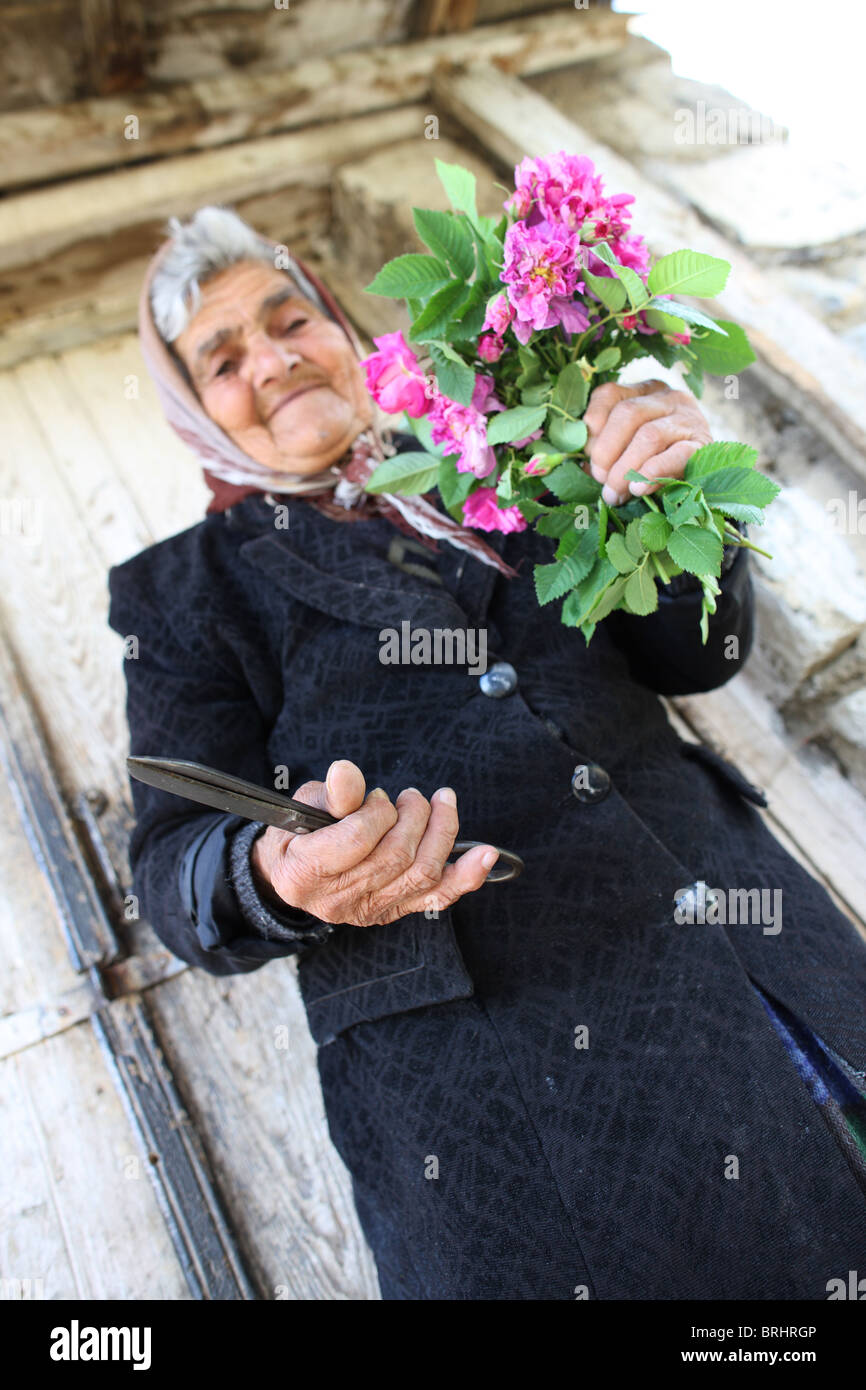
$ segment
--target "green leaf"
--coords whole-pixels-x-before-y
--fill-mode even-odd
[[[547,407],[543,405],[535,407],[522,405],[488,417],[487,434],[488,443],[492,445],[508,443],[522,439],[541,427],[547,414]]]
[[[614,533],[608,537],[606,545],[606,556],[621,574],[630,574],[635,568],[637,562],[626,546],[625,539],[618,533]]]
[[[648,550],[655,552],[661,551],[666,547],[672,528],[666,517],[655,511],[648,511],[640,520],[640,533],[643,544]]]
[[[435,257],[419,253],[410,253],[393,259],[385,264],[370,284],[364,288],[366,292],[394,298],[425,297],[434,293],[450,281],[451,277],[447,266]]]
[[[758,457],[757,450],[747,445],[734,441],[715,441],[702,446],[691,455],[687,462],[684,475],[687,481],[694,482],[719,470],[733,468],[752,468]]]
[[[711,574],[719,576],[723,550],[722,543],[715,532],[690,522],[671,534],[667,548],[673,560],[689,573],[700,575]]]
[[[626,296],[625,286],[616,278],[605,276],[597,276],[585,270],[581,272],[581,277],[592,292],[598,297],[609,312],[616,313],[620,311],[625,304]]]
[[[648,276],[648,288],[653,296],[668,294],[683,293],[701,298],[711,298],[719,294],[724,289],[730,269],[730,264],[723,260],[690,250],[679,250],[663,257],[654,264]]]
[[[650,298],[645,284],[638,274],[629,267],[619,266],[614,269],[618,279],[624,284],[632,310],[637,311],[647,304]]]
[[[413,495],[427,492],[437,484],[440,472],[441,460],[423,452],[402,452],[378,464],[365,486],[365,491],[373,493],[385,492]]]
[[[679,361],[681,356],[681,350],[680,345],[668,342],[663,338],[657,335],[643,336],[642,346],[645,354],[654,357],[664,366],[669,368]]]
[[[552,403],[564,411],[575,420],[582,414],[586,404],[588,387],[581,368],[577,362],[568,364],[560,373],[552,397]]]
[[[472,275],[475,265],[474,249],[470,231],[465,221],[447,212],[426,209],[412,208],[413,216],[416,229],[421,239],[436,257],[448,263],[455,274],[465,281]]]
[[[451,460],[443,460],[440,465],[438,477],[438,489],[446,510],[457,520],[462,521],[462,505],[476,480],[472,473],[459,473]]]
[[[521,401],[524,406],[538,406],[544,403],[546,407],[549,390],[549,383],[543,381],[525,387],[521,392]]]
[[[756,360],[754,352],[743,329],[736,323],[721,320],[717,321],[726,331],[727,337],[723,339],[716,334],[705,338],[693,338],[689,347],[696,353],[700,367],[711,375],[723,375],[736,374],[750,365]]]
[[[662,495],[662,504],[669,523],[674,528],[678,528],[684,524],[690,522],[702,513],[701,502],[692,490],[674,485],[663,490]]]
[[[450,344],[443,340],[427,341],[426,346],[433,362],[438,384],[445,396],[463,405],[470,405],[475,385],[475,373],[463,360]]]
[[[750,467],[740,468],[722,468],[702,477],[701,484],[705,499],[711,505],[721,509],[726,502],[740,502],[764,508],[779,494],[780,486],[765,475]]]
[[[685,325],[693,323],[707,328],[720,337],[727,337],[727,331],[722,325],[701,311],[690,306],[666,299],[654,298],[650,303],[650,308],[647,313],[661,312],[668,317],[673,317]],[[651,326],[656,326],[652,321],[648,318]],[[673,331],[682,332],[682,327]]]
[[[513,479],[512,466],[510,463],[503,471],[500,476],[496,486],[496,496],[507,504],[510,504],[514,495],[514,488]]]
[[[466,213],[472,222],[478,223],[478,215],[476,205],[476,177],[470,170],[455,164],[449,164],[436,157],[435,162],[437,174],[455,211]]]
[[[644,616],[656,610],[658,606],[658,590],[648,562],[644,562],[629,576],[623,594],[630,612]]]
[[[578,503],[594,504],[600,494],[602,485],[589,475],[572,460],[566,460],[545,476],[544,481],[551,492],[563,502],[571,504]]]
[[[554,510],[548,510],[545,514],[540,516],[535,529],[540,534],[553,537],[562,537],[573,528],[573,514],[565,507],[559,507]]]
[[[585,617],[591,617],[596,624],[609,614],[618,605],[624,594],[629,576],[622,575],[617,578],[604,590],[595,604],[588,611]]]
[[[593,364],[594,371],[597,373],[605,372],[612,369],[620,362],[621,352],[618,347],[608,346],[598,355]]]
[[[464,304],[458,306],[453,315],[454,320],[459,323],[461,338],[473,339],[480,335],[485,316],[488,297],[487,289],[477,281],[467,287],[468,291]]]
[[[567,453],[578,452],[586,442],[588,435],[587,427],[582,420],[569,420],[557,415],[552,415],[547,431],[551,441],[558,450]]]
[[[439,339],[446,330],[451,320],[454,308],[466,296],[466,286],[460,280],[453,280],[432,296],[419,316],[412,325],[409,334],[410,341],[422,342],[426,339]]]
[[[641,560],[645,552],[645,547],[642,541],[640,533],[641,518],[640,516],[630,521],[625,531],[625,544],[628,551],[636,560]]]
[[[576,586],[586,575],[592,566],[592,560],[586,557],[581,558],[579,552],[559,561],[545,565],[536,565],[534,569],[535,588],[539,604],[544,605],[551,601],[562,597]]]
[[[562,611],[562,620],[566,625],[579,626],[586,622],[589,616],[589,611],[612,581],[617,579],[617,572],[612,564],[603,556],[596,555],[592,568],[584,580],[566,597]]]
[[[703,374],[699,366],[693,366],[690,370],[684,373],[684,381],[698,399],[702,399],[703,389]]]

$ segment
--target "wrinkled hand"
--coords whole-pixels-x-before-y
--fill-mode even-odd
[[[325,783],[309,781],[293,794],[296,799],[340,817],[340,823],[304,835],[269,827],[254,843],[251,858],[252,870],[262,893],[328,922],[366,926],[390,923],[410,913],[447,908],[464,894],[479,889],[499,854],[492,845],[480,845],[462,854],[454,864],[445,864],[460,827],[453,789],[440,788],[429,801],[415,788],[403,789],[394,802],[378,787],[365,796],[365,780],[358,766],[345,759],[331,763]]]
[[[675,390],[654,379],[631,386],[608,382],[592,390],[583,418],[588,430],[587,452],[593,477],[604,484],[601,497],[612,505],[621,505],[631,496],[654,492],[660,484],[643,484],[625,479],[627,471],[633,468],[650,477],[682,477],[688,460],[697,449],[712,442],[712,433],[705,417],[690,392]]]

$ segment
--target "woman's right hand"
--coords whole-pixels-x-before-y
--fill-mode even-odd
[[[325,783],[309,781],[293,793],[294,798],[339,817],[339,823],[303,835],[270,827],[254,841],[251,859],[253,872],[264,894],[330,923],[346,923],[361,927],[389,923],[411,913],[446,909],[462,895],[480,888],[498,855],[494,846],[482,844],[465,852],[452,864],[446,863],[458,833],[459,821],[454,790],[440,787],[429,801],[415,788],[406,788],[392,802],[381,787],[367,793],[361,769],[347,759],[331,763]]]

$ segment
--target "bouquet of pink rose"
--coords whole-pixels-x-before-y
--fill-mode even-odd
[[[657,578],[663,585],[685,570],[698,577],[702,589],[701,636],[707,642],[709,613],[715,613],[724,544],[753,546],[731,522],[758,523],[780,487],[755,469],[756,451],[741,443],[715,442],[693,451],[683,475],[664,479],[653,496],[635,496],[619,507],[606,505],[599,484],[582,466],[588,429],[581,418],[593,387],[616,378],[628,362],[649,354],[667,367],[683,360],[687,385],[700,398],[704,374],[733,375],[755,360],[744,330],[672,298],[676,292],[707,299],[722,291],[731,266],[716,258],[685,249],[665,256],[651,266],[643,238],[629,234],[631,194],[607,197],[590,159],[564,153],[524,161],[515,169],[515,188],[498,223],[477,213],[474,174],[460,166],[435,162],[454,212],[412,209],[418,234],[431,253],[401,255],[384,266],[366,290],[406,301],[412,321],[409,336],[421,359],[398,332],[373,340],[378,350],[364,360],[368,386],[376,402],[419,439],[420,449],[381,462],[366,485],[370,492],[422,494],[438,487],[445,508],[457,521],[484,530],[517,531],[530,524],[557,541],[551,562],[534,567],[539,603],[563,599],[562,622],[579,628],[588,644],[598,622],[616,608],[644,616],[658,608]],[[632,469],[625,476],[638,484],[657,483]]]

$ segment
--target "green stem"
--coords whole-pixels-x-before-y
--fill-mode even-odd
[[[755,551],[768,559],[773,559],[772,555],[742,536],[740,532],[726,522],[725,529],[727,539],[725,543],[741,546]]]
[[[668,584],[671,578],[658,558],[655,552],[649,552],[656,571],[664,584]]]

